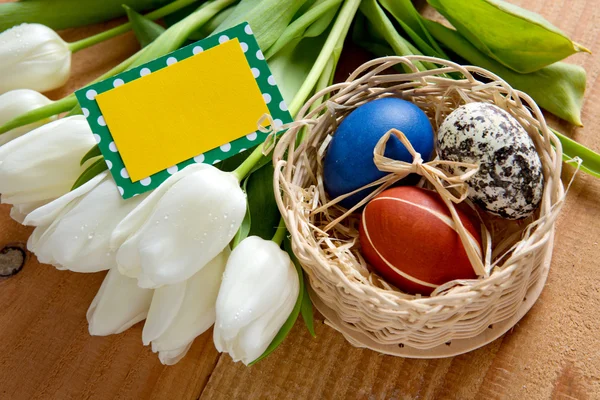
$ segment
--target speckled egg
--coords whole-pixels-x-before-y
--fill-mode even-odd
[[[448,115],[440,127],[437,138],[438,152],[441,159],[446,160],[480,164],[478,173],[469,180],[469,199],[491,213],[507,219],[520,219],[526,217],[536,210],[542,198],[543,186],[542,164],[533,142],[519,122],[504,110],[490,103],[475,102],[461,106]],[[449,172],[455,173],[454,168],[449,167]]]

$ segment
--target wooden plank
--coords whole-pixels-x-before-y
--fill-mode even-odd
[[[600,254],[600,181],[579,173],[572,188],[558,225],[553,263],[546,288],[532,310],[511,332],[482,349],[457,357],[439,360],[415,360],[390,357],[350,346],[341,335],[322,323],[317,323],[317,339],[310,337],[300,321],[281,347],[265,360],[250,368],[232,362],[228,355],[219,356],[212,345],[212,333],[208,332],[197,339],[188,356],[174,367],[161,366],[155,354],[141,345],[141,324],[120,335],[100,338],[88,336],[85,312],[103,278],[103,273],[81,274],[57,271],[30,256],[22,272],[0,282],[0,399],[62,399],[73,398],[112,399],[181,399],[284,398],[465,399],[600,399],[600,338],[596,314],[600,307],[600,280],[598,273]],[[577,129],[551,118],[552,124],[593,149],[600,152],[600,135],[597,131],[600,120],[600,58],[600,11],[595,0],[523,0],[514,2],[543,15],[578,41],[594,51],[594,55],[574,55],[569,61],[582,65],[588,70],[588,88],[583,115],[585,128]],[[76,54],[73,59],[73,75],[67,86],[49,94],[55,99],[83,85],[137,50],[135,39],[129,33]],[[24,243],[31,231],[8,218],[8,207],[0,206],[0,248],[10,243]],[[62,36],[71,41],[105,29],[115,23],[64,32]],[[569,179],[574,169],[567,167],[563,179]]]

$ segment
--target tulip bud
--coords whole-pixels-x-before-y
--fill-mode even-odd
[[[152,343],[152,350],[159,353],[159,358],[162,363],[168,365],[174,364],[184,357],[191,346],[195,338],[203,333],[215,323],[215,305],[224,269],[230,252],[228,246],[227,248],[188,280],[172,285],[163,286],[155,290],[150,308],[143,331],[142,338],[145,345]]]
[[[0,147],[0,190],[2,203],[14,204],[10,215],[21,223],[26,214],[38,207],[67,193],[80,174],[84,171],[87,165],[80,166],[80,160],[95,143],[94,138],[84,116],[72,116],[55,121],[42,126]]]
[[[165,181],[119,224],[113,233],[111,241],[112,248],[117,249],[117,263],[121,272],[128,276],[138,278],[138,284],[142,287],[156,288],[163,285],[181,282],[191,277],[226,247],[240,226],[246,211],[246,197],[237,180],[231,173],[221,171],[212,166],[204,164],[193,164],[175,174]]]
[[[111,268],[106,276],[99,290],[91,304],[87,312],[87,318],[89,326],[89,334],[97,336],[103,336],[120,333],[126,330],[138,322],[146,318],[152,299],[153,291],[148,289],[143,289],[138,287],[135,279],[129,278],[120,274],[117,268]]]
[[[247,365],[262,355],[274,338],[294,308],[299,292],[298,274],[288,254],[282,250],[274,242],[265,240],[256,236],[250,236],[242,241],[232,252],[227,263],[216,306],[216,319],[213,337],[217,351],[229,353],[234,361],[241,361]]]
[[[25,225],[37,226],[27,242],[29,250],[36,254],[40,262],[54,265],[59,269],[66,269],[77,272],[95,272],[108,269],[117,264],[114,252],[110,251],[109,242],[112,232],[119,222],[143,200],[144,195],[125,200],[123,200],[113,179],[104,172],[76,189],[41,207],[28,214],[24,221]]]
[[[33,90],[24,89],[10,91],[0,95],[0,126],[6,123],[22,114],[35,109],[53,103],[47,97]],[[9,131],[0,135],[0,146],[50,121],[53,117],[50,119],[44,119]]]
[[[0,33],[0,94],[15,89],[31,89],[43,92],[60,87],[67,81],[70,73],[71,52],[67,43],[61,39],[59,35],[51,29],[41,24],[30,24],[24,23]]]

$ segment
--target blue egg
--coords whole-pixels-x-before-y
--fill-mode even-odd
[[[370,102],[358,107],[353,111],[341,122],[328,147],[324,162],[324,185],[331,199],[350,192],[384,177],[386,173],[379,170],[373,162],[373,151],[378,141],[388,130],[395,128],[403,132],[411,143],[415,150],[420,153],[424,161],[429,161],[432,155],[434,146],[434,133],[430,122],[426,115],[419,107],[408,101],[396,98],[382,98]],[[393,135],[388,142],[384,153],[386,157],[407,162],[412,162],[412,157],[406,147]],[[350,208],[366,197],[373,189],[365,189],[345,199],[339,203],[346,208]]]

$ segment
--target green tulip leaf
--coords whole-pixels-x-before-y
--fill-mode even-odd
[[[165,28],[151,20],[141,15],[131,8],[126,5],[123,5],[127,13],[127,16],[132,26],[135,35],[142,48],[145,47],[151,43],[166,30]]]
[[[236,25],[245,21],[249,23],[252,29],[262,51],[266,52],[269,48],[283,33],[296,13],[306,0],[289,0],[285,1],[277,0],[241,0],[232,13],[217,27],[213,34]]]
[[[361,13],[367,18],[370,23],[370,27],[377,38],[383,38],[392,48],[396,55],[402,56],[413,55],[420,55],[421,53],[418,49],[400,35],[396,30],[393,24],[384,11],[375,0],[362,0],[360,7]],[[414,62],[414,65],[421,71],[436,68],[433,64],[428,63]],[[412,72],[409,68],[405,67],[406,72]]]
[[[269,59],[279,51],[285,47],[290,43],[308,37],[315,37],[319,36],[327,29],[334,17],[341,3],[341,0],[325,0],[315,4],[302,15],[291,23],[273,45],[269,49],[265,54],[265,58]]]
[[[83,166],[87,161],[91,159],[102,155],[100,149],[98,145],[94,145],[83,157],[80,162],[80,166]]]
[[[232,241],[232,249],[236,247],[240,242],[249,236],[250,229],[251,225],[251,216],[249,208],[247,206],[245,215],[240,227],[237,232]]]
[[[199,7],[197,3],[193,3],[179,10],[164,17],[163,20],[165,26],[169,27],[184,19],[198,9]]]
[[[314,322],[313,307],[308,291],[308,285],[309,283],[306,274],[302,273],[302,281],[301,287],[303,290],[302,298],[302,302],[300,312],[307,328],[312,337],[317,337],[314,329]],[[290,237],[286,236],[284,240],[284,248],[297,268],[301,268],[299,261],[293,252]]]
[[[0,4],[0,32],[22,23],[39,23],[56,30],[89,25],[110,20],[125,15],[125,11],[122,7],[123,0],[105,0],[101,1],[95,0],[30,0],[26,1],[12,2]],[[152,10],[170,3],[173,0],[127,0],[128,6],[140,11]]]
[[[71,189],[72,190],[76,189],[104,171],[108,169],[108,167],[105,162],[104,158],[100,158],[93,162],[78,178],[73,185]]]
[[[230,6],[220,12],[211,19],[203,26],[198,30],[191,35],[190,35],[189,39],[194,40],[199,40],[209,36],[213,32],[234,12],[235,6]]]
[[[304,285],[303,283],[304,290],[301,307],[301,314],[306,325],[307,329],[314,339],[316,335],[314,328],[314,324],[313,305],[311,301],[310,297],[308,293],[308,281],[305,275],[303,273],[304,279]]]
[[[285,339],[293,327],[300,313],[303,300],[304,290],[304,283],[302,270],[297,260],[290,251],[288,251],[296,269],[298,274],[299,284],[299,292],[297,300],[293,309],[289,316],[272,341],[263,354],[249,364],[251,366],[262,360],[272,353]],[[285,242],[290,241],[286,236]],[[288,245],[285,245],[287,252]]]
[[[435,8],[448,19],[461,35],[474,45],[477,49],[506,67],[521,73],[531,73],[561,60],[577,52],[590,52],[585,48],[570,40],[568,36],[538,14],[501,0],[426,0]]]
[[[309,74],[327,38],[325,33],[321,36],[292,41],[269,59],[269,67],[280,89],[286,103],[290,105]]]
[[[458,32],[434,21],[424,20],[425,24],[430,32],[439,42],[470,63],[484,68],[498,75],[513,87],[527,93],[540,107],[561,118],[577,126],[583,125],[580,117],[586,83],[586,73],[582,67],[561,62],[554,63],[535,72],[524,74],[517,73],[482,53]]]
[[[278,226],[280,218],[280,214],[275,199],[273,187],[273,167],[271,162],[268,163],[256,170],[248,176],[246,184],[246,190],[250,215],[251,225],[247,236],[258,236],[266,240],[270,240],[273,236]]]
[[[582,160],[581,170],[595,177],[600,178],[600,154],[597,153],[568,137],[553,129],[552,131],[557,135],[561,142],[563,153],[563,161],[569,161],[577,157]]]
[[[379,2],[396,20],[421,52],[426,55],[445,59],[449,59],[437,42],[429,32],[423,23],[423,19],[418,11],[414,6],[411,0],[379,0]]]

